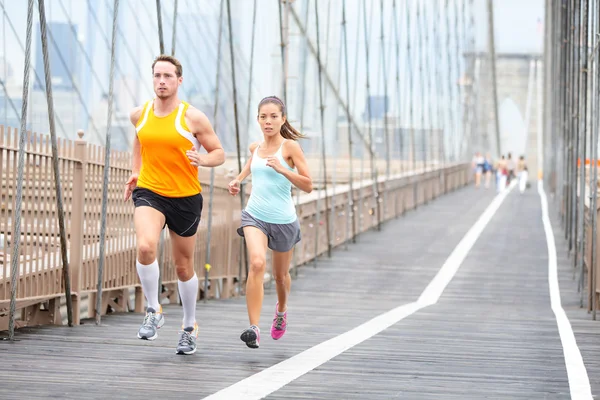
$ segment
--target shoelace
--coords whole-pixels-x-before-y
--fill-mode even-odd
[[[188,346],[192,344],[192,338],[191,333],[186,331],[182,331],[182,334],[179,341],[179,345],[184,345]]]
[[[280,330],[282,329],[282,325],[284,321],[284,317],[282,316],[278,316],[275,318],[276,322],[276,329]]]
[[[147,313],[145,317],[143,325],[146,326],[154,326],[156,323],[156,314],[154,313]]]

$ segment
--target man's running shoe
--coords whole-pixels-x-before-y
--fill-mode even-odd
[[[177,354],[181,354],[190,355],[196,352],[196,342],[198,335],[198,324],[195,322],[194,327],[190,327],[182,328],[182,331],[179,332],[179,340],[177,348]]]
[[[154,308],[148,307],[146,313],[144,320],[137,334],[138,338],[145,340],[155,340],[158,336],[158,329],[163,326],[165,321],[162,310],[162,305],[157,312]]]

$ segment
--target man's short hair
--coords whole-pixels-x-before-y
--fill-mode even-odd
[[[169,55],[165,55],[163,54],[156,57],[152,65],[152,70],[153,72],[155,64],[160,61],[164,61],[168,62],[172,64],[176,67],[176,75],[179,77],[183,76],[182,75],[182,66],[180,62],[174,57]]]

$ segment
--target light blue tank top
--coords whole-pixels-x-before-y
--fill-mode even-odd
[[[259,144],[256,148],[253,155],[251,164],[252,184],[251,194],[246,206],[245,210],[255,218],[264,222],[276,224],[286,224],[294,222],[297,218],[295,207],[292,196],[291,189],[292,184],[287,178],[277,172],[272,168],[266,165],[267,159],[258,157]],[[295,170],[289,166],[282,156],[282,149],[285,138],[280,147],[274,155],[278,158],[281,165],[292,171]]]

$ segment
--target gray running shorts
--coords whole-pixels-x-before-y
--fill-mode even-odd
[[[241,226],[236,230],[240,236],[244,236],[243,228],[247,226],[252,226],[257,228],[263,232],[268,238],[268,248],[274,251],[281,252],[286,252],[292,249],[301,239],[301,232],[300,225],[298,220],[288,224],[276,224],[264,222],[255,218],[243,209],[241,216]]]

